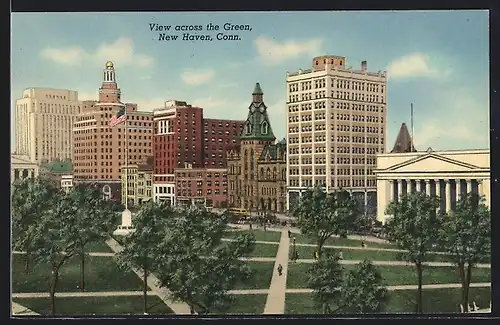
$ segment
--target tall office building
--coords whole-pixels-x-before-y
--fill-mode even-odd
[[[305,189],[318,185],[322,186],[328,191],[341,188],[351,191],[366,208],[368,214],[374,214],[376,207],[376,180],[372,170],[376,167],[376,153],[385,153],[386,126],[387,72],[367,72],[367,61],[361,62],[361,70],[356,70],[345,66],[345,57],[337,56],[321,56],[313,58],[311,69],[291,73],[287,73],[287,140],[288,148],[287,171],[287,201],[288,209],[292,208]]]
[[[54,160],[61,160],[72,159],[73,143],[71,134],[72,127],[77,115],[81,112],[83,104],[78,100],[78,95],[77,91],[59,89],[41,88],[30,88],[23,91],[23,98],[16,100],[15,107],[15,153],[29,157],[30,161],[35,162],[39,164],[43,162],[50,162]]]
[[[103,184],[103,192],[108,193],[110,198],[121,200],[121,167],[125,165],[136,165],[146,163],[148,157],[152,156],[152,112],[137,111],[137,104],[121,103],[121,92],[116,81],[115,69],[112,62],[107,62],[103,72],[102,85],[99,89],[99,102],[90,101],[86,103],[90,106],[84,109],[78,116],[73,128],[74,150],[74,181],[91,181]],[[110,118],[118,113],[121,109],[126,109],[127,122],[110,128],[108,124]],[[126,162],[126,153],[128,149],[128,161]],[[127,125],[127,135],[124,129]]]

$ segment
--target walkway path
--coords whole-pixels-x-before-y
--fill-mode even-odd
[[[176,314],[185,314],[189,315],[191,314],[189,305],[183,302],[175,302],[170,299],[170,291],[167,289],[158,285],[160,282],[158,278],[154,274],[150,273],[147,279],[148,285],[165,304]],[[119,243],[113,238],[109,238],[106,242],[111,249],[116,253],[117,253],[123,249]],[[132,269],[142,280],[143,274],[142,270],[134,268]]]
[[[28,308],[25,307],[18,303],[12,301],[12,306],[11,308],[12,316],[26,316],[41,315],[37,313]]]
[[[429,284],[421,286],[424,289],[444,289],[457,288],[461,288],[461,283],[453,283],[451,284]],[[418,289],[418,285],[397,285],[393,286],[386,286],[387,290],[391,291],[408,290],[414,290]],[[289,293],[311,293],[314,291],[311,289],[302,288],[304,289],[287,289],[286,292]],[[491,283],[471,283],[469,287],[491,287]]]
[[[119,296],[142,296],[144,291],[104,291],[102,292],[57,292],[55,297],[98,297]],[[47,292],[32,292],[30,293],[12,293],[12,298],[37,298],[48,297],[51,295]],[[152,291],[147,291],[148,295],[157,295]]]
[[[284,228],[281,232],[281,238],[277,254],[270,286],[264,311],[264,314],[284,314],[285,306],[287,273],[289,249],[289,244],[290,240],[288,236],[288,229]],[[280,263],[283,268],[281,277],[277,269]]]
[[[111,252],[90,252],[86,254],[90,256],[107,257],[111,257],[115,255],[115,253]],[[24,254],[27,252],[23,251],[12,251],[12,254]],[[64,252],[61,254],[65,254]]]
[[[404,261],[378,261],[376,260],[371,262],[375,265],[388,266],[410,266],[414,264]],[[429,266],[442,267],[455,266],[455,264],[448,262],[426,262],[423,264]],[[340,263],[348,265],[357,264],[363,262],[360,260],[340,260]],[[299,259],[295,262],[300,263],[308,263],[312,264],[316,261],[313,259]],[[474,267],[479,268],[491,268],[491,264],[478,264]],[[252,259],[247,259],[250,261]]]

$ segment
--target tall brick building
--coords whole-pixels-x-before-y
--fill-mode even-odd
[[[128,164],[142,164],[146,162],[148,156],[152,156],[152,112],[143,112],[137,111],[137,104],[121,103],[121,92],[116,81],[115,69],[112,62],[107,62],[103,74],[102,84],[99,90],[99,100],[95,104],[90,102],[84,110],[78,115],[73,127],[73,164],[75,181],[90,181],[102,184],[104,195],[117,201],[121,200],[121,166],[125,165],[126,142],[125,135],[125,126],[127,126],[128,146]],[[123,108],[127,110],[127,122],[111,128],[107,125],[110,118]]]
[[[207,175],[211,173],[199,170],[202,168],[226,170],[226,153],[229,147],[237,144],[239,132],[243,127],[244,121],[237,121],[213,119],[203,119],[203,108],[194,107],[182,101],[171,100],[166,102],[164,107],[153,111],[154,129],[153,143],[154,157],[154,201],[165,200],[174,205],[178,196],[181,200],[201,201],[199,194],[203,187],[203,196],[207,202],[222,202],[227,201],[221,197],[226,195],[227,189],[227,180],[219,180],[219,184],[225,184],[225,188],[210,189],[206,182],[201,180],[199,174]],[[203,182],[199,190],[193,185],[193,191],[189,190],[189,185]],[[220,171],[220,175],[227,173]],[[176,182],[177,177],[181,182]]]

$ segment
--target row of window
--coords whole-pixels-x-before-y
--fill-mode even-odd
[[[384,93],[384,89],[385,85],[382,85],[377,83],[361,81],[352,80],[340,78],[330,78],[331,87],[334,88],[347,89],[372,92],[379,92]],[[304,91],[312,89],[312,81],[307,81],[303,82],[289,83],[289,92],[299,92],[299,84],[300,86],[300,90]],[[322,88],[326,87],[327,78],[320,79],[314,79],[314,89]]]
[[[380,103],[384,103],[384,96],[380,95],[375,95],[369,94],[367,95],[362,93],[352,92],[332,91],[329,98],[346,100],[367,102]],[[322,91],[313,93],[314,92],[299,94],[293,95],[289,95],[288,103],[294,103],[302,101],[308,101],[312,100],[317,99],[327,98],[326,92]]]
[[[376,180],[370,179],[367,180],[363,179],[352,179],[352,183],[350,179],[337,179],[335,185],[335,180],[331,180],[331,187],[347,188],[352,187],[372,187],[376,186]],[[298,179],[291,179],[289,183],[289,187],[299,187],[299,186],[308,188],[309,187],[313,187],[313,180],[307,179],[302,180],[302,184]],[[323,180],[315,180],[315,186],[321,186],[325,187],[327,183]]]

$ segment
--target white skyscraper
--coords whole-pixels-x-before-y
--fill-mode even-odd
[[[63,160],[72,158],[73,147],[72,134],[72,127],[78,113],[82,110],[77,91],[56,89],[30,88],[23,91],[23,98],[16,100],[15,113],[15,153],[28,156],[30,160],[39,164],[43,161],[49,162],[55,159]]]
[[[313,58],[311,69],[291,73],[287,73],[287,139],[288,149],[287,172],[287,199],[288,209],[292,207],[305,189],[318,185],[322,186],[328,191],[339,188],[349,190],[360,199],[364,198],[365,207],[376,207],[376,179],[372,171],[376,166],[376,154],[385,152],[386,127],[387,79],[385,72],[372,73],[367,71],[366,61],[362,61],[360,71],[345,67],[345,57],[337,56],[322,56]]]

